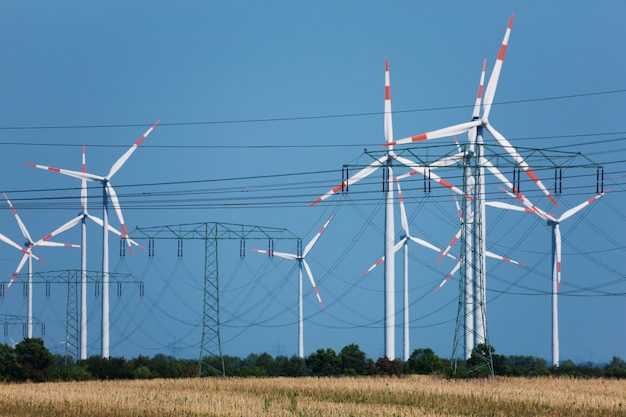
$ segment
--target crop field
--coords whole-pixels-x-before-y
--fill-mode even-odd
[[[381,416],[585,416],[591,417],[614,416],[626,416],[626,380],[591,380],[560,378],[499,378],[488,380],[448,380],[431,376],[413,376],[398,378],[260,378],[256,379],[218,378],[164,380],[101,381],[29,384],[0,384],[0,416],[88,416],[97,417],[130,416]]]

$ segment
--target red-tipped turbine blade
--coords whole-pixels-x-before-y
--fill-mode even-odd
[[[457,263],[455,266],[450,272],[439,285],[435,290],[435,292],[438,292],[453,275],[460,269],[461,263],[462,262],[457,262]]]
[[[472,128],[481,124],[480,120],[476,120],[436,130],[409,137],[404,138],[384,144],[383,146],[391,146],[416,142],[457,135],[465,132]]]
[[[305,270],[313,288],[319,302],[321,308],[323,309],[324,307],[316,285],[310,268],[308,264],[305,259],[300,260],[304,266]]]
[[[313,206],[324,200],[337,193],[348,186],[348,185],[352,185],[371,174],[373,172],[378,168],[384,166],[387,156],[385,155],[373,162],[368,166],[364,168],[355,174],[346,181],[339,185],[335,187],[319,198],[310,204],[310,206]]]
[[[302,257],[306,257],[309,252],[315,244],[321,235],[326,229],[333,218],[335,216],[331,215],[322,227],[306,246],[303,252]]]
[[[386,59],[385,78],[385,90],[384,113],[384,126],[385,142],[388,143],[393,140],[392,111],[391,104],[390,83],[390,79],[389,66],[388,59]]]
[[[483,108],[483,119],[487,121],[492,106],[496,91],[498,82],[502,67],[509,39],[513,21],[514,15],[512,14],[509,21],[495,64],[490,76],[485,93]]]
[[[531,168],[507,139],[494,128],[488,124],[485,126],[498,142],[525,172],[549,199],[555,206],[559,206],[557,202]]]
[[[575,214],[581,210],[599,199],[611,190],[606,190],[606,191],[595,196],[576,206],[564,212],[557,221],[561,222],[565,220]]]
[[[485,256],[495,259],[497,259],[506,262],[515,264],[523,267],[526,265],[522,263],[514,260],[513,259],[502,256],[489,251],[485,251]]]
[[[30,253],[25,253],[19,263],[6,288],[5,289],[4,294],[6,294],[14,281],[23,267],[26,261],[30,255]]]
[[[11,209],[14,216],[23,235],[29,242],[33,242],[33,241],[28,231],[14,207],[5,192],[3,194],[8,204]]]
[[[396,155],[395,159],[407,167],[414,170],[410,172],[397,177],[397,179],[402,179],[412,175],[418,174],[425,175],[428,170],[429,172],[429,178],[446,187],[470,200],[474,200],[471,196],[467,195],[461,190],[444,179],[440,177],[431,170],[420,166],[406,158],[397,156]]]
[[[63,169],[42,165],[30,163],[27,163],[27,165],[33,167],[45,170],[62,174],[68,176],[80,179],[84,179],[90,181],[101,181],[105,179],[104,177],[92,174],[85,172],[81,172]]]
[[[136,149],[141,144],[160,122],[158,119],[134,144],[113,164],[106,178],[109,179],[120,169],[129,158]]]

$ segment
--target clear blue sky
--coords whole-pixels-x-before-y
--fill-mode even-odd
[[[78,181],[26,167],[29,162],[80,170],[80,145],[87,145],[87,170],[101,175],[158,118],[161,123],[114,178],[129,228],[199,222],[224,222],[283,227],[308,241],[332,212],[337,215],[308,258],[326,308],[321,312],[307,282],[305,308],[305,355],[326,346],[337,350],[356,342],[373,359],[383,355],[383,298],[382,267],[361,280],[361,273],[382,254],[383,208],[379,173],[326,204],[310,208],[309,203],[340,182],[342,163],[363,164],[371,160],[362,150],[382,152],[384,63],[389,57],[395,139],[469,120],[484,57],[490,74],[511,12],[515,19],[496,98],[489,120],[525,154],[536,148],[582,153],[605,166],[605,185],[613,192],[563,225],[563,270],[560,306],[561,359],[608,361],[613,356],[625,357],[626,294],[624,193],[626,62],[624,51],[626,5],[623,1],[551,3],[486,1],[470,4],[462,2],[250,2],[26,2],[3,2],[0,8],[0,40],[4,58],[0,67],[0,149],[2,184],[35,239],[79,213]],[[177,259],[175,243],[157,242],[155,260],[143,252],[119,261],[116,239],[111,239],[111,268],[145,281],[146,295],[142,300],[130,283],[119,298],[112,286],[111,356],[164,353],[196,358],[199,350],[202,303],[202,248],[186,243],[184,260]],[[488,245],[491,251],[525,262],[526,268],[488,262],[488,330],[498,353],[550,357],[550,228],[533,216],[488,210]],[[297,353],[296,269],[293,263],[252,253],[251,247],[267,248],[266,242],[248,242],[245,260],[239,260],[239,241],[220,246],[224,353],[242,356],[252,352]],[[436,294],[432,291],[454,265],[425,250],[411,248],[411,348],[430,347],[443,357],[452,352],[458,275]],[[456,210],[449,194],[433,185],[431,195],[424,195],[421,177],[403,183],[413,234],[444,247],[458,229]],[[55,285],[48,299],[42,285],[36,287],[35,317],[46,324],[45,342],[57,352],[65,336],[66,286]],[[541,207],[557,215],[595,194],[595,171],[566,170],[560,208],[553,208],[527,181],[522,186]],[[79,268],[79,250],[42,249],[37,252],[48,263],[35,265],[36,272]],[[25,315],[27,308],[20,283],[0,303],[0,314]],[[100,354],[98,299],[90,287],[90,354]],[[426,160],[455,150],[452,139],[442,139],[414,148]],[[89,269],[101,268],[101,231],[89,225]],[[21,254],[4,245],[0,249],[0,272],[8,280]],[[0,211],[0,232],[19,242],[23,241],[9,209]],[[90,212],[101,213],[100,189],[90,185]],[[401,293],[397,293],[397,356],[401,356]],[[22,337],[21,326],[9,326],[6,342]],[[461,170],[450,168],[440,173],[459,183]],[[539,176],[551,186],[554,171],[538,168]],[[79,243],[79,230],[64,233],[62,240]],[[295,251],[292,242],[279,242],[274,250]],[[399,255],[397,291],[401,290]]]

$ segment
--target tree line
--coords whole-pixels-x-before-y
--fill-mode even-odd
[[[305,358],[281,355],[274,357],[267,353],[253,353],[244,358],[235,356],[209,357],[203,359],[203,376],[220,376],[223,362],[226,375],[241,377],[273,377],[280,376],[295,377],[318,376],[399,376],[407,374],[433,374],[448,377],[482,377],[491,375],[490,368],[477,366],[486,354],[491,354],[493,361],[493,371],[495,375],[510,376],[568,376],[580,378],[626,378],[626,361],[614,356],[606,366],[589,363],[576,364],[570,360],[563,361],[558,368],[549,367],[545,359],[531,356],[509,355],[497,355],[493,347],[482,345],[476,347],[467,361],[459,361],[453,370],[449,359],[440,358],[429,348],[415,349],[407,361],[382,357],[375,361],[367,356],[356,344],[349,344],[338,353],[331,349],[319,349]],[[120,357],[104,358],[95,355],[85,360],[74,361],[71,357],[51,354],[41,338],[27,338],[14,346],[0,343],[0,382],[30,382],[61,381],[170,378],[189,378],[198,376],[198,361],[158,354],[150,358],[142,355],[129,360]]]

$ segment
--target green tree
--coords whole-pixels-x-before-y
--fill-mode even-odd
[[[0,343],[0,380],[5,381],[9,381],[14,380],[17,375],[17,362],[16,357],[15,350],[11,345],[7,344]]]
[[[618,378],[626,378],[626,361],[618,357],[613,357],[610,363],[606,366],[605,371],[607,377]]]
[[[393,376],[398,376],[402,375],[402,361],[398,359],[391,360],[386,357],[381,357],[376,361],[375,366],[376,372],[378,375]]]
[[[44,344],[43,339],[39,338],[26,338],[15,346],[15,352],[18,370],[18,379],[23,380],[29,380],[35,382],[43,382],[48,380],[48,375],[49,369],[53,363],[53,356]]]
[[[366,355],[356,344],[349,344],[342,349],[339,355],[341,362],[342,375],[364,375],[366,371],[367,360]]]
[[[444,370],[446,366],[442,359],[437,356],[431,348],[421,348],[419,349],[415,349],[410,356],[407,362],[407,368],[409,373],[422,374],[431,374],[440,373]]]
[[[306,358],[306,364],[313,376],[333,376],[340,375],[341,371],[341,360],[333,349],[328,348],[327,350],[319,349]]]

